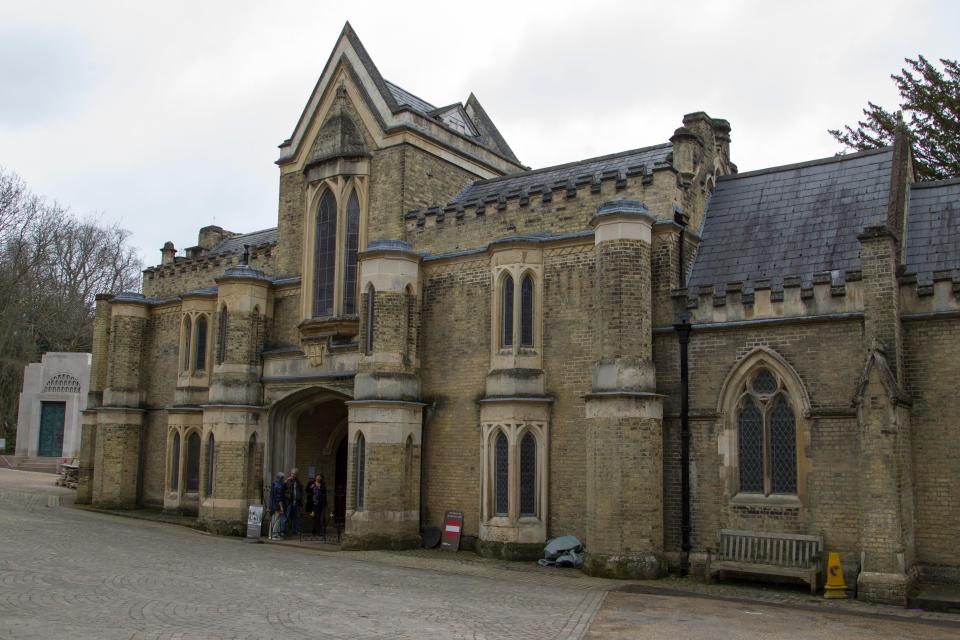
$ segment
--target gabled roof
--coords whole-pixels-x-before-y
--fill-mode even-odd
[[[798,276],[808,281],[815,272],[860,269],[858,235],[865,226],[883,224],[885,220],[893,153],[890,147],[876,150],[723,177],[719,179],[706,212],[701,244],[688,283],[690,287],[770,279],[775,282],[785,276]]]
[[[281,151],[280,163],[290,160],[303,142],[306,129],[332,78],[332,73],[341,60],[346,60],[355,74],[361,68],[365,77],[359,79],[373,112],[385,130],[395,126],[403,126],[403,121],[397,117],[402,111],[409,111],[447,129],[455,135],[501,157],[511,165],[510,170],[523,167],[472,93],[468,99],[464,112],[470,118],[472,127],[478,135],[470,135],[430,113],[437,109],[434,105],[393,83],[385,81],[349,23],[347,21],[291,136],[280,145]],[[429,135],[429,131],[418,125],[417,129],[420,133]]]
[[[922,282],[929,282],[934,272],[960,269],[960,178],[939,181],[915,183],[910,187],[905,250],[906,270],[917,275]]]
[[[464,203],[483,200],[509,194],[517,194],[543,187],[550,189],[556,186],[563,186],[572,182],[578,184],[598,182],[601,177],[619,176],[640,171],[651,174],[655,167],[667,165],[672,151],[672,146],[669,142],[662,144],[519,173],[497,178],[477,181],[468,186],[454,199],[454,203]]]

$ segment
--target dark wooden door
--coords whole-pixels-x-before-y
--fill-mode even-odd
[[[41,413],[37,456],[42,457],[60,457],[62,453],[66,402],[59,402],[43,401],[41,405]]]

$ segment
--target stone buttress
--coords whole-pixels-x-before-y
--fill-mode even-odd
[[[348,451],[348,489],[344,548],[412,548],[420,545],[420,466],[423,405],[420,400],[419,359],[417,351],[417,335],[420,313],[420,256],[405,243],[397,241],[374,241],[360,255],[361,326],[359,336],[360,359],[354,385],[354,400],[349,402]]]
[[[594,317],[598,359],[593,370],[592,392],[586,398],[587,494],[587,530],[585,571],[593,575],[626,578],[651,578],[666,574],[667,566],[663,553],[663,524],[662,397],[655,393],[655,372],[652,356],[651,298],[651,239],[654,217],[641,202],[619,201],[602,204],[594,218],[597,281]]]

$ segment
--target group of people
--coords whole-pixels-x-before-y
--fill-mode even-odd
[[[298,478],[298,469],[293,468],[287,477],[280,471],[271,485],[269,501],[269,508],[271,516],[270,540],[279,540],[289,536],[298,536],[300,532],[300,516],[301,510],[313,518],[312,535],[325,535],[326,523],[327,489],[324,476],[319,474],[309,481],[305,489]]]

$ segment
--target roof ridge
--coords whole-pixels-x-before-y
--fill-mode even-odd
[[[612,159],[650,150],[672,146],[672,142],[663,143],[600,156],[592,157],[560,164],[509,174],[502,176],[474,181],[465,187],[464,191],[472,186],[485,185],[515,178],[522,176],[528,176],[566,168],[586,163]]]
[[[893,147],[888,146],[880,148],[862,151],[851,154],[834,155],[829,157],[794,163],[770,167],[741,173],[724,175],[718,178],[718,182],[726,182],[741,178],[758,176],[790,170],[822,165],[835,163],[874,155],[878,155],[887,152],[892,152]]]

